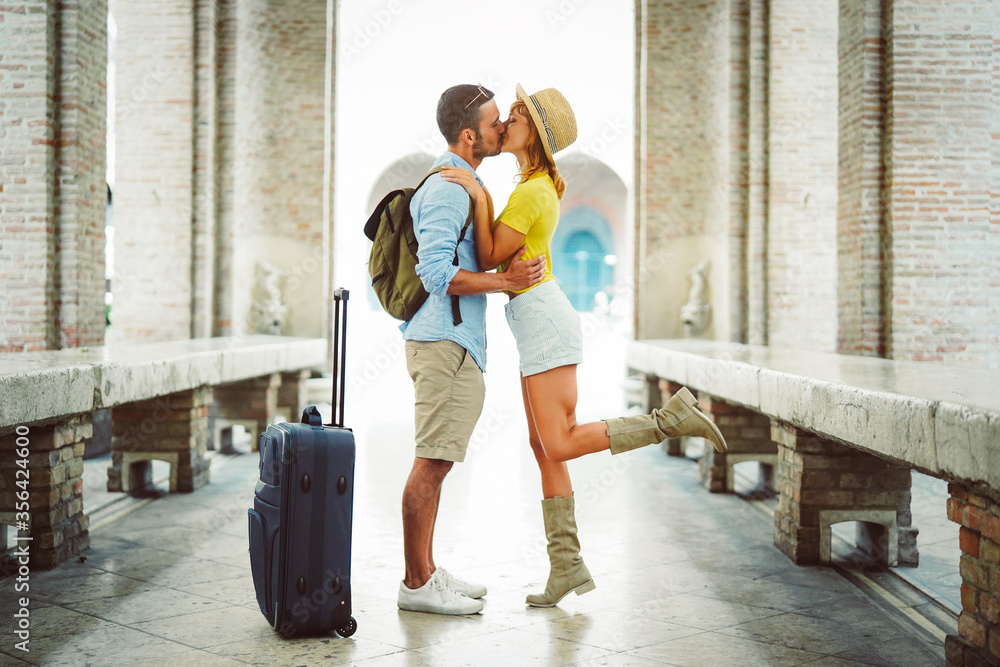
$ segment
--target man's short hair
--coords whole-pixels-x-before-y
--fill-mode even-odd
[[[449,145],[454,145],[458,143],[460,133],[465,129],[471,129],[478,134],[478,130],[481,106],[493,99],[495,93],[479,85],[461,84],[452,87],[443,92],[439,99],[437,107],[436,118],[439,129]]]

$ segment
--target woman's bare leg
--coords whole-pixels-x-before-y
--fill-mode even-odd
[[[550,607],[559,603],[565,596],[574,591],[579,595],[594,590],[595,584],[581,556],[575,516],[575,501],[566,461],[555,461],[548,457],[535,420],[534,397],[529,388],[530,381],[522,376],[522,392],[529,429],[529,440],[541,473],[543,493],[542,506],[550,568],[545,590],[541,593],[530,594],[525,598],[529,606]],[[575,409],[575,371],[572,376],[572,399],[568,415],[563,415],[562,423],[570,429],[576,428]]]
[[[577,425],[575,412],[577,397],[576,365],[566,365],[524,378],[530,409],[545,456],[552,462],[564,462],[584,455],[610,449],[610,440],[607,434],[607,423],[603,421]]]
[[[529,434],[529,441],[541,475],[543,498],[551,498],[559,496],[568,497],[573,495],[572,485],[567,466],[564,461],[553,461],[547,457],[541,443],[536,427],[529,398],[528,389],[525,376],[521,376],[521,383],[522,393]]]

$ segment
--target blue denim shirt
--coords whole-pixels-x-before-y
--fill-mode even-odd
[[[460,268],[474,272],[480,271],[474,249],[473,230],[471,224],[458,250],[459,266],[453,266],[456,244],[470,209],[470,197],[461,185],[444,180],[439,174],[433,174],[411,199],[410,211],[418,244],[418,263],[415,270],[430,295],[411,320],[400,325],[404,340],[431,341],[447,339],[456,342],[469,351],[479,367],[484,370],[486,361],[486,329],[485,324],[486,294],[459,296],[462,324],[454,326],[451,296],[446,293],[450,283]],[[435,161],[434,166],[451,165],[467,169],[482,183],[470,165],[449,150]]]

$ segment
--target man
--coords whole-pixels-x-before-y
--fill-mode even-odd
[[[469,212],[470,198],[461,185],[449,182],[434,173],[415,194],[409,205],[419,246],[417,272],[430,296],[410,321],[400,326],[405,340],[407,367],[415,388],[416,455],[402,498],[405,576],[399,587],[398,603],[399,609],[445,614],[474,614],[482,610],[486,587],[458,579],[434,564],[432,542],[442,483],[455,462],[462,462],[473,431],[482,410],[485,393],[482,372],[486,359],[485,313],[486,293],[525,288],[538,282],[544,275],[545,257],[514,261],[505,273],[479,273],[471,225],[460,244],[458,240]],[[437,106],[437,125],[448,143],[448,149],[434,165],[454,165],[474,172],[485,157],[499,155],[505,129],[491,91],[476,85],[457,85],[443,92]],[[451,295],[459,295],[460,324],[454,322]],[[457,244],[459,264],[453,264]],[[524,246],[516,254],[519,259],[525,252]]]

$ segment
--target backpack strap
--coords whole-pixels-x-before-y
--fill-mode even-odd
[[[474,219],[475,205],[470,194],[470,210],[457,242],[455,254],[453,260],[453,266],[459,266],[458,250],[458,246],[464,239],[468,229]],[[456,327],[463,322],[460,311],[459,295],[451,295],[453,323]],[[415,191],[420,188],[429,177],[443,170],[443,165],[439,165],[426,174],[414,190]]]
[[[458,249],[458,245],[463,241],[467,231],[474,218],[474,212],[475,206],[470,194],[470,211],[461,232],[457,242],[455,255],[453,261],[453,265],[459,266]],[[463,322],[460,311],[458,295],[452,295],[452,306],[453,322],[456,327]]]
[[[425,175],[414,189],[414,192],[420,188],[431,176],[442,171],[445,165],[438,165],[432,169]]]

